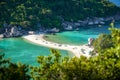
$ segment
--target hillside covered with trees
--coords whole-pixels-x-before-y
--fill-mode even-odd
[[[61,23],[63,20],[68,21],[74,21],[86,19],[88,16],[89,18],[96,17],[108,17],[117,14],[120,10],[120,8],[115,6],[115,5],[109,2],[107,1],[109,0],[1,0],[0,3],[0,26],[3,26],[4,23],[13,24],[22,25],[20,26],[27,27],[31,27],[36,28],[37,23],[41,23],[39,24],[47,28],[54,27],[61,28]]]

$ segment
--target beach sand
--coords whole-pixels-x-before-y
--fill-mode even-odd
[[[65,44],[60,44],[48,41],[47,41],[43,38],[44,34],[37,34],[35,35],[31,35],[23,36],[23,38],[36,44],[37,44],[47,47],[56,49],[65,50],[72,52],[75,56],[79,58],[81,55],[88,57],[90,57],[90,54],[89,53],[94,49],[89,47],[90,46],[84,45],[80,45],[80,46]]]

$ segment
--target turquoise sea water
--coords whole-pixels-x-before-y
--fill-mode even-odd
[[[41,46],[33,44],[21,38],[11,38],[7,39],[4,39],[0,40],[0,50],[2,50],[5,54],[5,58],[11,58],[11,61],[14,62],[19,62],[35,66],[36,65],[38,65],[37,61],[36,63],[37,57],[37,56],[41,55],[48,56],[50,53],[49,48],[48,48]],[[70,56],[70,57],[74,55],[66,51],[60,51],[62,54],[62,56]]]
[[[120,0],[108,0],[111,2],[117,5],[118,6],[120,6]]]
[[[35,66],[39,64],[37,62],[36,59],[37,61],[37,56],[41,55],[48,56],[50,54],[49,50],[50,49],[42,46],[36,45],[21,38],[6,38],[8,39],[4,39],[0,40],[0,50],[2,50],[5,54],[5,58],[11,58],[11,61],[14,62],[20,62],[31,65]],[[96,38],[100,33],[109,33],[108,28],[108,26],[104,26],[100,27],[96,26],[91,26],[91,28],[85,29],[82,28],[78,31],[70,31],[59,33],[58,33],[55,35],[48,35],[48,36],[47,40],[48,39],[52,41],[61,43],[72,44],[80,45],[86,43],[87,43],[87,39],[90,37]],[[61,51],[63,57],[64,56],[70,56],[70,57],[74,55],[69,52],[65,51]],[[116,26],[120,28],[120,23],[117,23]]]
[[[105,33],[109,34],[107,33],[111,33],[110,32],[108,29],[109,26],[107,25],[108,26],[104,25],[100,27],[96,26],[91,26],[87,29],[80,28],[79,31],[66,31],[68,32],[64,31],[66,32],[56,33],[56,35],[45,35],[48,36],[44,39],[51,41],[53,41],[59,43],[69,44],[73,44],[77,45],[86,44],[88,42],[88,38],[90,37],[95,38],[97,38],[99,34]],[[116,23],[115,26],[120,28],[120,23]]]

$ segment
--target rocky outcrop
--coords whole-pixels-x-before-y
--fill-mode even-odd
[[[120,20],[120,12],[119,14],[111,17],[101,18],[103,17],[99,18],[97,17],[89,18],[89,17],[84,20],[79,20],[75,22],[73,20],[69,21],[65,21],[62,17],[59,17],[62,22],[61,24],[62,26],[61,30],[79,30],[80,27],[84,26],[88,26],[95,25],[101,26],[105,24],[107,23],[105,22],[109,22],[115,20]],[[27,28],[27,30],[23,29],[23,27],[17,25],[13,25],[5,23],[3,24],[3,28],[0,28],[0,34],[3,34],[4,37],[18,37],[23,35],[30,34],[27,32],[31,31],[35,31],[31,28]],[[46,29],[44,26],[43,27],[39,21],[37,24],[36,22],[36,26],[38,29],[38,30],[34,32],[36,33],[44,32],[47,33],[53,33],[60,32],[60,29],[54,28],[47,29],[49,28]],[[83,27],[85,28],[87,27]]]
[[[4,37],[3,34],[0,34],[0,39]]]
[[[73,29],[75,26],[76,25],[72,22],[71,22],[66,21],[62,23],[62,27],[66,30],[73,30]]]
[[[95,39],[93,38],[88,38],[88,46],[91,47],[92,46]]]
[[[60,30],[56,28],[54,28],[46,30],[46,33],[56,33],[60,31]]]
[[[62,22],[62,26],[64,29],[65,30],[73,30],[78,28],[82,26],[86,26],[97,25],[102,25],[106,24],[106,23],[111,21],[114,20],[120,20],[120,14],[110,17],[102,18],[95,17],[93,18],[89,18],[89,16],[87,19],[83,20],[79,20],[76,22],[71,21],[71,22],[66,21]]]
[[[4,32],[3,31],[3,35],[5,38],[12,37],[19,37],[25,34],[27,34],[27,30],[26,32],[25,30],[20,27],[22,26],[11,25],[7,25],[9,26],[4,26],[3,30]]]

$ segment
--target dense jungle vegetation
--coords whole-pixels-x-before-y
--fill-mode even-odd
[[[39,23],[43,26],[47,28],[54,27],[61,28],[61,23],[63,20],[68,21],[72,21],[83,20],[87,18],[88,16],[89,18],[96,17],[108,17],[117,14],[120,10],[120,8],[115,6],[115,5],[111,3],[107,0],[1,0],[0,3],[0,25],[3,26],[3,23],[14,24],[20,25],[24,27],[31,27],[36,28],[37,23]]]

